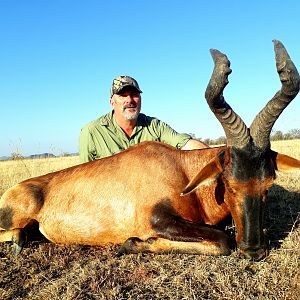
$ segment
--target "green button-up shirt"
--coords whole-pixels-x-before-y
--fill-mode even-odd
[[[191,139],[191,136],[187,134],[179,134],[168,125],[165,123],[155,118],[147,116],[141,113],[139,114],[136,126],[130,138],[128,138],[120,127],[116,122],[112,112],[111,112],[91,122],[82,128],[79,143],[80,162],[86,162],[97,159],[110,156],[139,143],[145,141],[158,141],[166,143],[180,149]]]

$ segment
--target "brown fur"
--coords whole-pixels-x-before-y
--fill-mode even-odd
[[[184,226],[192,233],[204,230],[198,225],[190,227],[189,222],[193,224],[201,224],[216,225],[226,218],[230,213],[239,214],[237,209],[232,209],[230,205],[238,205],[238,198],[230,200],[233,195],[225,191],[223,181],[218,179],[203,186],[194,192],[180,198],[180,194],[190,181],[194,184],[200,184],[202,180],[210,177],[209,172],[215,178],[216,174],[223,172],[219,163],[212,163],[216,168],[206,167],[223,148],[213,148],[189,151],[181,151],[167,145],[156,142],[145,142],[114,156],[84,164],[46,175],[26,180],[9,189],[2,197],[0,203],[0,223],[3,230],[8,230],[0,236],[0,241],[7,241],[10,231],[12,238],[15,234],[15,229],[23,228],[34,220],[38,222],[42,233],[52,242],[65,244],[105,245],[110,243],[117,244],[124,243],[128,238],[136,236],[143,240],[160,237],[151,223],[154,212],[154,207],[167,200],[171,208],[170,213],[166,210],[168,218],[172,221],[173,215],[179,217]],[[184,251],[188,252],[196,250],[200,253],[228,253],[228,239],[221,233],[208,229],[203,242],[156,242],[147,250],[155,252],[172,250]],[[264,188],[273,182],[267,179],[266,183],[250,183],[233,182],[231,186],[248,193],[249,187],[256,186]],[[208,172],[200,181],[197,175],[200,169],[201,174]],[[242,224],[236,223],[237,227],[242,228]]]

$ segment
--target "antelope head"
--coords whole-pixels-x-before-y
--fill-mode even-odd
[[[263,231],[263,213],[268,191],[275,179],[275,171],[282,171],[294,169],[300,169],[300,161],[288,156],[272,151],[270,147],[270,135],[272,127],[279,116],[286,107],[296,96],[299,90],[300,78],[296,68],[285,48],[281,42],[274,40],[274,44],[276,64],[282,87],[257,115],[249,128],[245,124],[241,118],[237,115],[224,99],[223,92],[225,87],[228,83],[228,76],[231,72],[230,63],[226,55],[214,49],[210,50],[214,61],[214,69],[205,94],[208,105],[223,127],[227,140],[227,147],[219,155],[210,161],[192,180],[183,191],[183,195],[190,193],[210,177],[219,177],[225,186],[224,200],[233,218],[237,229],[236,242],[239,249],[243,256],[256,260],[263,258],[267,253]]]

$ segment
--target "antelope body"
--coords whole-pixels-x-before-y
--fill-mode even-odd
[[[23,228],[29,225],[33,220],[38,222],[41,233],[53,243],[94,245],[121,244],[120,253],[152,252],[156,253],[167,252],[196,253],[218,255],[227,255],[231,253],[232,244],[228,235],[217,226],[231,215],[237,228],[236,243],[241,253],[248,258],[259,260],[267,254],[263,231],[263,211],[267,196],[267,191],[275,180],[275,170],[300,169],[300,161],[270,150],[270,133],[273,125],[282,111],[298,93],[300,79],[297,70],[284,47],[279,41],[274,41],[277,70],[283,87],[256,117],[249,129],[225,101],[223,91],[228,82],[228,76],[231,72],[230,63],[226,56],[217,50],[211,50],[215,66],[205,94],[209,106],[223,127],[227,138],[227,145],[222,147],[188,151],[181,151],[162,143],[154,142],[145,142],[113,156],[23,181],[5,192],[0,201],[0,241],[13,241],[16,253],[20,252],[24,243]]]

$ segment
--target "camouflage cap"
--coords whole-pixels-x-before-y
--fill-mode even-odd
[[[110,90],[110,95],[113,96],[113,94],[117,94],[118,93],[124,88],[129,86],[134,88],[140,93],[142,93],[136,80],[133,78],[129,76],[122,75],[117,77],[113,80],[112,86]]]

